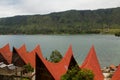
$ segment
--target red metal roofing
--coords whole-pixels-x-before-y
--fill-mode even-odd
[[[30,64],[34,69],[35,67],[35,59],[36,49],[40,47],[39,46],[35,48],[35,49],[30,52],[27,52],[25,43],[24,45],[22,45],[19,49],[15,48],[15,49],[18,54],[23,60],[26,64],[30,63]]]
[[[69,47],[65,55],[61,61],[57,63],[53,63],[48,61],[44,58],[40,49],[40,46],[38,46],[35,51],[36,51],[38,55],[46,67],[52,75],[53,76],[55,80],[60,80],[60,77],[67,72],[72,56],[73,58],[72,46]]]
[[[119,65],[117,70],[116,71],[113,75],[111,80],[120,80],[120,65]]]
[[[6,44],[4,47],[0,48],[0,53],[1,53],[5,60],[8,60],[6,61],[10,64],[12,60],[12,51],[11,53],[9,44]]]
[[[23,60],[27,65],[29,63],[28,54],[26,49],[26,45],[25,44],[23,45],[18,49],[16,47],[15,49],[18,54]]]
[[[102,74],[101,67],[100,69],[99,61],[98,61],[94,47],[95,46],[92,46],[89,52],[82,65],[81,68],[86,68],[92,70],[94,74],[95,75],[94,80],[104,80],[104,78]]]
[[[33,68],[35,68],[35,58],[36,54],[35,56],[36,52],[35,53],[36,48],[40,48],[39,47],[40,46],[36,47],[35,49],[28,53],[28,57],[29,61],[28,61]]]

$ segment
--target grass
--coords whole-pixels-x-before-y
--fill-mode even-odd
[[[101,33],[106,34],[114,34],[120,32],[120,29],[96,29],[99,30]]]

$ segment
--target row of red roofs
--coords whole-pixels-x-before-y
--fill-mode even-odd
[[[13,51],[17,52],[15,53],[14,53],[10,51],[10,47],[9,44],[5,45],[4,47],[0,48],[0,55],[6,60],[8,64],[11,64],[12,62],[13,55],[15,54],[19,55],[19,56],[24,62],[26,64],[30,63],[30,65],[34,68],[35,68],[36,62],[35,57],[36,59],[36,53],[39,57],[39,58],[46,67],[50,73],[51,73],[55,80],[60,80],[60,76],[66,73],[72,58],[74,58],[72,48],[72,46],[70,45],[66,53],[61,61],[57,63],[53,63],[48,61],[43,57],[42,52],[39,45],[33,50],[30,52],[27,51],[26,48],[25,44],[20,47],[19,49],[15,48],[13,48]],[[95,46],[92,46],[88,54],[83,63],[80,67],[81,68],[86,68],[92,70],[94,72],[95,76],[94,80],[104,80],[104,77],[101,70],[99,62],[97,58],[96,53],[94,47]],[[120,80],[120,64],[118,68],[119,69],[117,69],[112,78],[112,80]],[[2,60],[1,58],[0,60]]]

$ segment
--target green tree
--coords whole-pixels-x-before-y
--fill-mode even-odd
[[[74,67],[69,70],[68,71],[68,72],[61,77],[61,80],[94,80],[94,75],[92,71],[87,69],[81,69],[78,67]]]
[[[25,70],[28,74],[28,72],[33,72],[34,70],[31,66],[29,62],[28,64],[24,65]]]
[[[54,50],[54,52],[53,50],[50,56],[49,61],[57,63],[58,62],[62,59],[62,55],[61,54],[58,50]]]

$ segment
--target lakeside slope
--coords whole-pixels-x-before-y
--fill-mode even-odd
[[[120,32],[120,7],[116,8],[103,9],[93,10],[68,10],[68,11],[52,13],[44,15],[30,15],[16,16],[12,17],[0,18],[0,34],[73,34],[90,33],[113,33]]]

